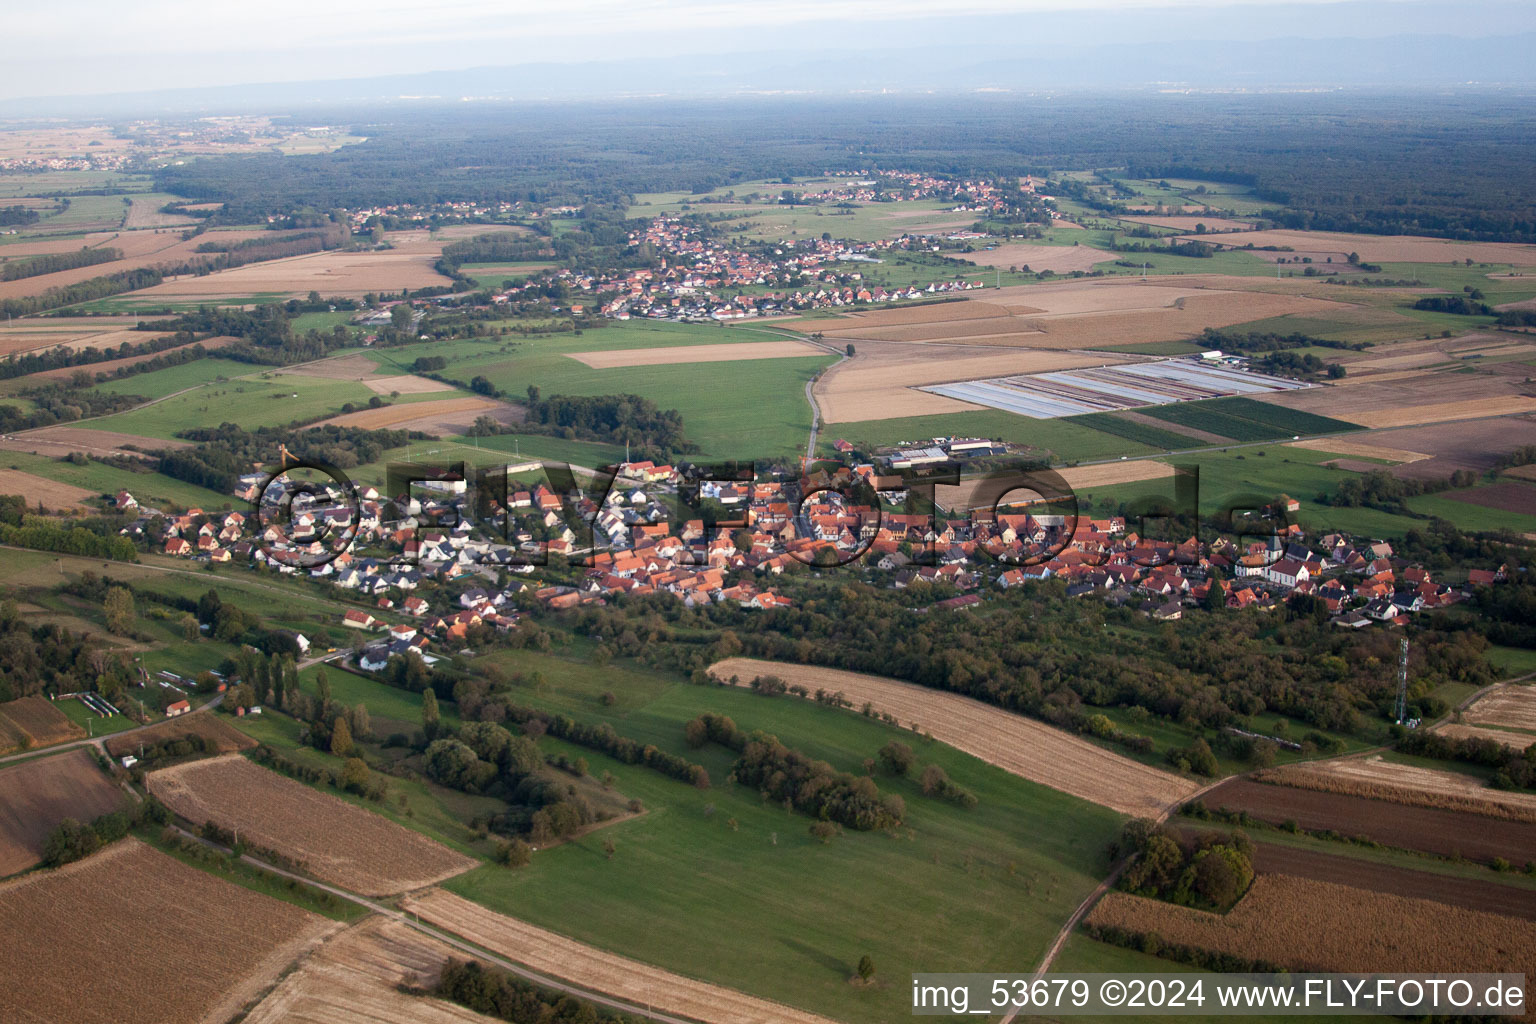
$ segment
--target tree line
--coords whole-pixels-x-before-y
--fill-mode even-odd
[[[46,274],[120,260],[123,255],[120,249],[110,247],[96,248],[84,247],[78,250],[61,253],[40,255],[21,261],[9,262],[0,267],[0,280],[13,281]]]

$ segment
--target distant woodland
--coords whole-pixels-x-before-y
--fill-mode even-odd
[[[325,154],[283,157],[271,154],[191,161],[156,171],[156,188],[200,200],[225,202],[219,218],[234,223],[327,209],[456,199],[551,204],[588,201],[616,207],[640,192],[711,189],[750,181],[819,174],[832,169],[908,169],[968,175],[1042,173],[1050,169],[1124,167],[1156,177],[1193,177],[1251,185],[1283,227],[1433,235],[1454,238],[1536,241],[1536,121],[1529,107],[1496,97],[1266,96],[1057,98],[1047,101],[998,97],[816,101],[744,100],[726,103],[519,106],[515,112],[440,107],[335,113],[336,121],[367,120],[369,141]]]

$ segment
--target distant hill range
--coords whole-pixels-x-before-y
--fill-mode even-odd
[[[1475,39],[1426,35],[1367,38],[1238,40],[1108,44],[1040,38],[1007,59],[996,59],[997,47],[942,45],[932,47],[730,53],[572,63],[537,63],[361,78],[177,89],[84,96],[38,97],[0,101],[0,117],[91,117],[127,114],[278,111],[468,100],[537,102],[593,99],[817,94],[829,97],[876,93],[1074,92],[1138,90],[1244,91],[1509,89],[1523,92],[1536,85],[1536,32]]]

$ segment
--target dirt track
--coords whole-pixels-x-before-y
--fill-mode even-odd
[[[410,896],[401,901],[402,909],[493,952],[513,960],[539,972],[634,1003],[712,1024],[833,1024],[818,1015],[683,976],[586,945],[485,908],[448,892],[433,889],[420,896]]]
[[[710,673],[725,680],[737,675],[743,682],[768,674],[814,690],[840,691],[857,707],[868,700],[877,711],[893,713],[903,726],[917,725],[937,740],[1029,780],[1129,815],[1154,817],[1200,788],[1194,781],[1126,758],[1058,729],[961,695],[860,673],[745,658],[731,658],[710,666]]]

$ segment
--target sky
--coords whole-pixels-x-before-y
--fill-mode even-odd
[[[1374,37],[1402,33],[1469,35],[1536,31],[1536,5],[1526,0],[1044,0],[562,0],[558,3],[517,0],[262,0],[256,3],[198,0],[56,0],[48,4],[3,0],[8,53],[0,65],[0,99],[360,77],[545,62],[568,63],[624,58],[743,52],[908,48],[929,43],[972,47],[978,60],[1026,59],[1035,47],[1089,39],[1110,43],[1155,43],[1327,36]]]

